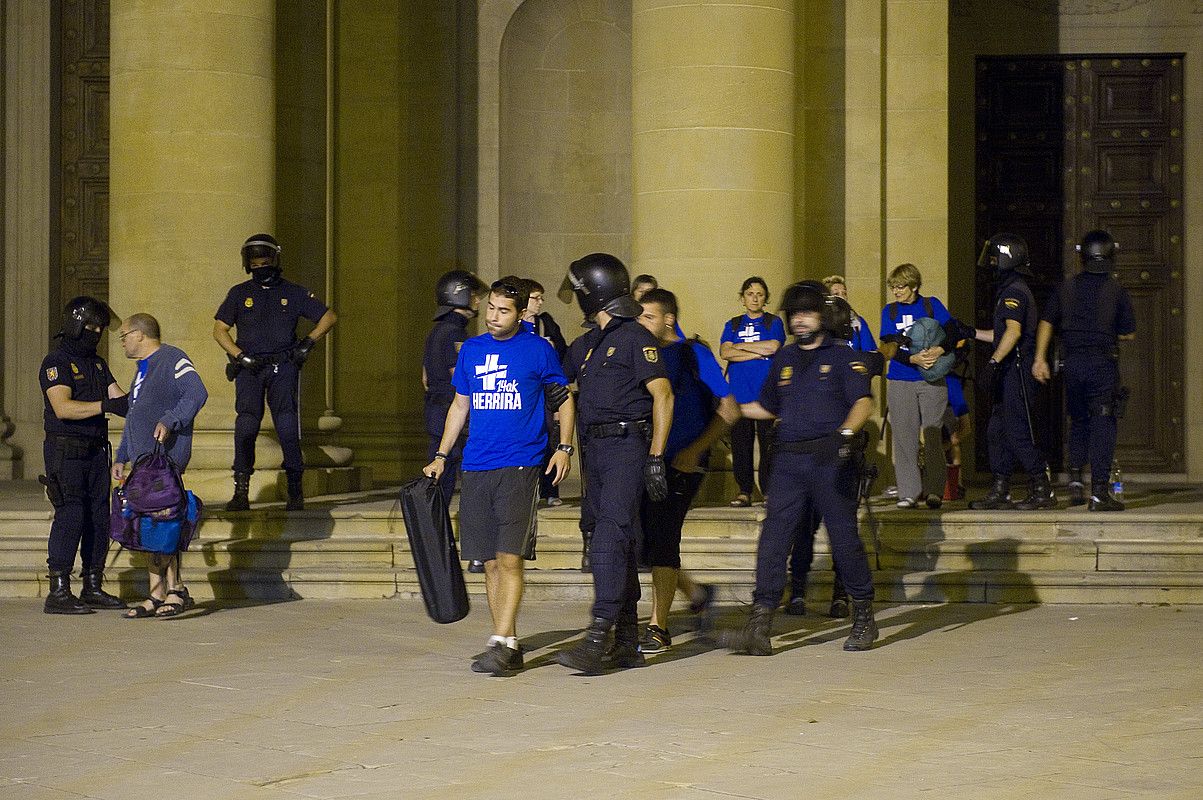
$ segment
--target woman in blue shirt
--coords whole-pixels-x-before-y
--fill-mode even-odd
[[[850,343],[854,350],[864,352],[877,350],[877,345],[873,337],[869,326],[865,319],[853,310],[853,318],[852,322],[854,335]],[[826,287],[829,294],[847,301],[848,297],[845,277],[841,275],[832,275],[823,279],[822,283]]]
[[[769,299],[769,290],[763,278],[751,276],[741,285],[740,298],[746,312],[730,320],[725,326],[721,337],[720,356],[728,363],[726,376],[737,403],[755,402],[768,374],[772,357],[785,342],[784,326],[778,317],[764,311]],[[772,421],[741,419],[732,427],[731,436],[733,468],[740,492],[730,504],[735,507],[750,507],[755,488],[753,468],[753,442],[758,439],[760,447],[759,479],[762,495],[767,495],[769,462],[768,455],[771,445]]]

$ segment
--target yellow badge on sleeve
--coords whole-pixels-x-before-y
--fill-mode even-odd
[[[658,362],[658,348],[654,347],[643,347],[643,354],[646,361],[653,364]]]
[[[781,386],[785,386],[791,383],[794,371],[792,366],[787,365],[782,368],[779,376],[778,385]]]
[[[828,364],[821,364],[820,367],[820,374],[824,376],[831,372],[832,365]]]
[[[244,302],[245,308],[252,308],[254,304],[253,297],[247,297]]]
[[[51,367],[46,370],[46,376],[49,381],[56,381],[58,378],[58,371],[57,367]]]
[[[1019,308],[1020,304],[1019,300],[1010,298],[1004,300],[1004,305],[1009,309],[1014,310]]]
[[[859,374],[868,374],[868,368],[862,361],[854,361],[849,364],[850,368],[855,372]]]

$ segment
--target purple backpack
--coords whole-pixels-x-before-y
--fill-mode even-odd
[[[125,499],[129,509],[136,514],[152,514],[161,518],[161,513],[170,509],[182,509],[186,502],[186,496],[180,472],[176,464],[164,451],[161,444],[156,443],[154,450],[141,456],[135,460],[124,486]]]
[[[125,483],[113,491],[110,519],[110,539],[130,549],[170,554],[186,550],[199,524],[203,506],[200,500],[184,488],[179,468],[157,443],[155,449],[136,460]]]

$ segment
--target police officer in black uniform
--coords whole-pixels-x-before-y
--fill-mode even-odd
[[[1136,323],[1132,302],[1126,290],[1112,277],[1118,245],[1108,232],[1092,229],[1077,247],[1084,271],[1064,281],[1059,290],[1051,294],[1037,330],[1033,377],[1044,383],[1052,376],[1046,356],[1054,331],[1061,331],[1067,405],[1071,420],[1069,439],[1069,482],[1071,506],[1084,504],[1083,467],[1089,460],[1091,471],[1091,492],[1088,509],[1092,511],[1123,511],[1124,505],[1112,496],[1109,475],[1116,444],[1118,411],[1124,397],[1118,370],[1118,341],[1135,339]]]
[[[812,512],[826,523],[835,569],[852,602],[852,629],[843,649],[851,651],[868,650],[879,635],[873,612],[874,587],[865,550],[859,535],[857,517],[859,478],[856,455],[864,447],[861,430],[873,411],[870,383],[871,371],[865,355],[833,340],[834,311],[822,290],[808,284],[796,284],[785,291],[781,311],[797,340],[776,353],[758,401],[740,405],[745,416],[760,419],[780,419],[769,480],[772,487],[758,545],[756,579],[751,616],[742,631],[723,637],[725,646],[754,655],[771,655],[770,627],[787,582],[786,564],[799,522]]]
[[[1048,476],[1047,463],[1037,447],[1031,420],[1033,390],[1031,375],[1037,319],[1035,299],[1023,276],[1030,273],[1028,246],[1020,236],[1000,232],[985,242],[977,265],[991,269],[997,284],[992,330],[976,330],[975,339],[994,344],[994,349],[983,375],[985,385],[993,401],[988,430],[989,459],[993,478],[991,489],[985,497],[970,503],[970,509],[1010,509],[1031,510],[1055,507],[1056,499]],[[1029,479],[1029,495],[1015,504],[1010,497],[1010,479],[1017,460]]]
[[[244,269],[252,278],[231,288],[216,313],[213,337],[228,355],[227,378],[235,382],[234,494],[225,510],[238,511],[249,509],[249,484],[255,461],[255,443],[262,422],[265,396],[283,453],[283,464],[288,480],[287,510],[303,510],[302,476],[304,467],[300,444],[299,371],[315,345],[336,323],[336,314],[317,299],[313,292],[282,277],[281,248],[270,234],[255,234],[240,248]],[[296,326],[302,317],[316,323],[308,336],[297,339]],[[237,328],[237,339],[231,338],[230,328]]]
[[[433,319],[436,323],[426,338],[423,360],[424,409],[425,425],[428,436],[428,460],[433,461],[439,447],[448,410],[455,396],[455,390],[451,382],[460,347],[467,338],[468,321],[476,316],[481,294],[487,290],[485,284],[472,273],[462,270],[453,270],[440,277],[435,287],[435,300],[438,307]],[[449,453],[439,482],[445,498],[449,501],[455,489],[457,473],[462,456],[463,442],[462,436]]]
[[[53,614],[87,614],[96,608],[119,609],[127,607],[120,599],[101,590],[109,538],[109,480],[110,458],[106,412],[124,416],[128,410],[128,398],[117,384],[105,360],[96,351],[103,331],[114,317],[106,303],[83,295],[72,300],[65,306],[60,345],[43,360],[39,377],[44,397],[44,456],[47,474],[39,477],[55,510],[48,543],[49,590],[43,611]],[[77,549],[82,560],[82,590],[78,598],[71,593],[70,580]]]
[[[579,413],[586,431],[587,489],[596,518],[591,550],[592,571],[595,593],[591,622],[581,642],[556,654],[559,663],[587,674],[596,674],[605,666],[632,667],[645,663],[638,647],[637,603],[641,595],[636,563],[639,555],[639,510],[645,487],[650,499],[661,502],[668,496],[667,473],[663,455],[672,419],[673,392],[659,355],[658,341],[636,321],[643,307],[630,296],[629,272],[617,257],[597,252],[571,263],[567,278],[586,317],[596,314],[597,328],[583,335],[589,338],[581,364],[567,364],[566,377],[580,386]],[[615,640],[606,660],[608,639],[613,628]]]

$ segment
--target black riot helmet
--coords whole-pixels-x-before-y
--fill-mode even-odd
[[[808,312],[820,313],[822,330],[831,330],[831,312],[825,287],[820,282],[807,280],[792,284],[783,293],[780,310],[788,330],[793,334],[792,319],[794,314]],[[795,335],[800,344],[810,344],[820,332],[816,331],[805,335]]]
[[[990,268],[997,277],[1011,271],[1029,274],[1030,255],[1026,241],[1018,235],[1007,233],[998,233],[986,240],[978,260],[978,266]]]
[[[1116,253],[1120,247],[1108,232],[1096,229],[1087,233],[1076,247],[1084,270],[1093,273],[1108,273],[1113,269]]]
[[[84,334],[86,326],[90,325],[98,327],[102,330],[111,325],[115,317],[109,306],[101,300],[88,296],[79,296],[69,301],[64,307],[62,328],[59,335],[70,342],[80,339]]]
[[[462,309],[475,313],[472,308],[471,298],[484,292],[487,287],[476,275],[465,270],[452,270],[441,276],[436,283],[435,292],[435,300],[438,307],[434,319],[438,320],[453,310]]]
[[[248,275],[252,273],[251,259],[264,258],[270,258],[271,262],[262,268],[271,268],[278,271],[282,270],[280,257],[281,247],[272,235],[264,233],[251,235],[244,243],[241,249],[241,254],[244,268]]]
[[[570,299],[570,292],[574,294],[586,318],[592,317],[601,310],[612,316],[631,319],[636,318],[642,313],[642,305],[631,297],[629,273],[620,259],[607,253],[592,253],[572,262],[557,296],[566,302]]]
[[[847,301],[839,297],[828,295],[825,300],[826,305],[823,317],[823,325],[835,338],[850,342],[855,334],[852,321],[853,315],[851,307]]]

